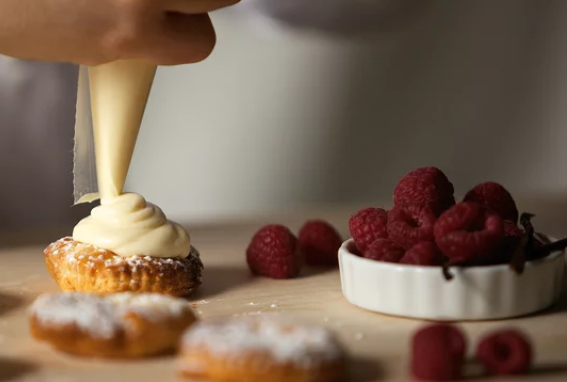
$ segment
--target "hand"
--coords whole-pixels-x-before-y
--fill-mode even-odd
[[[216,39],[213,27],[207,12],[235,4],[240,0],[0,0],[0,53],[18,58],[45,61],[70,62],[86,65],[96,65],[120,59],[141,59],[160,65],[171,65],[198,62],[208,57],[214,47]]]

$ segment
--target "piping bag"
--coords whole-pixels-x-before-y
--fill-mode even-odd
[[[98,199],[119,196],[122,192],[147,102],[155,76],[157,66],[140,61],[128,60],[121,60],[94,67],[80,66],[77,97],[74,148],[74,204],[92,202]]]

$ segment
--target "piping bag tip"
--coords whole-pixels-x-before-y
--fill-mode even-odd
[[[107,128],[135,124],[139,130],[146,103],[157,68],[155,65],[140,61],[129,60],[125,61],[121,60],[95,67],[80,66],[79,72],[76,107],[73,169],[74,205],[93,202],[100,199],[99,191],[102,195],[109,194],[108,190],[118,190],[120,195],[129,163],[121,168],[112,166],[108,163],[118,163],[116,157],[104,157],[101,163],[105,177],[104,181],[97,178],[97,167],[95,149],[95,138],[94,129],[97,118],[93,118],[93,114],[100,119],[102,113],[106,117],[103,122]],[[134,149],[135,141],[124,140],[125,144],[117,148],[116,152],[130,152],[130,157]],[[109,106],[109,99],[123,100],[116,106]],[[126,133],[133,129],[125,129]],[[95,101],[94,107],[91,101]]]
[[[78,197],[78,200],[75,200],[74,205],[86,203],[92,203],[100,199],[100,197],[99,193],[88,193]]]

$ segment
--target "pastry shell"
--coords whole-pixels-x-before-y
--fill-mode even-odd
[[[268,318],[246,318],[239,317],[234,319],[201,321],[188,329],[181,339],[178,363],[181,376],[193,380],[212,380],[220,382],[330,382],[344,380],[346,369],[346,355],[342,346],[331,332],[321,327],[306,327]]]
[[[51,244],[44,250],[45,260],[48,271],[63,291],[75,291],[97,293],[138,292],[138,293],[149,292],[178,296],[187,296],[200,286],[203,268],[198,251],[193,246],[189,255],[185,258],[165,258],[145,256],[121,257],[110,251],[66,237]]]
[[[30,333],[36,340],[47,343],[57,350],[78,356],[104,358],[135,358],[157,355],[174,351],[182,333],[197,320],[191,309],[189,302],[160,294],[146,294],[132,293],[96,295],[77,292],[63,292],[52,294],[41,295],[30,307]],[[119,301],[110,301],[115,297]]]

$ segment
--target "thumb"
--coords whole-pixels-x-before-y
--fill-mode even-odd
[[[241,0],[162,0],[161,6],[167,11],[169,11],[187,14],[198,14],[211,12],[218,9],[234,5]]]
[[[150,35],[145,36],[146,55],[146,59],[158,65],[175,65],[199,62],[205,60],[211,53],[216,43],[216,35],[211,20],[207,14],[197,14],[193,15],[177,13],[167,13],[163,21],[156,30],[155,28]]]

